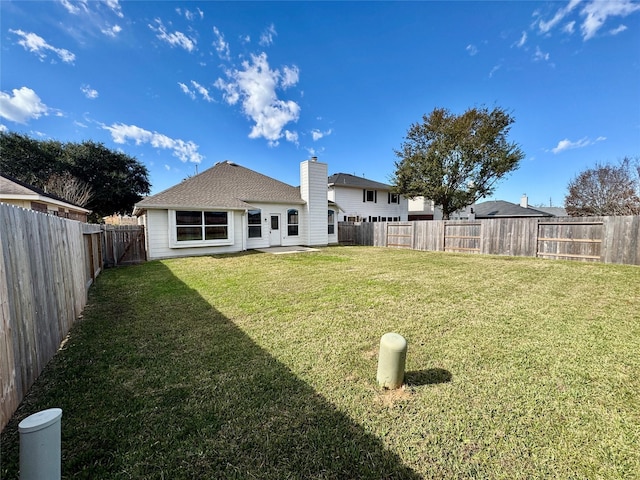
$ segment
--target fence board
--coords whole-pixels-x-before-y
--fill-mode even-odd
[[[87,290],[87,280],[101,270],[101,256],[93,256],[94,268],[89,272],[85,271],[85,263],[88,258],[85,246],[100,244],[100,227],[88,227],[78,222],[36,212],[0,203],[0,315],[0,406],[0,429],[4,427],[26,393],[50,359],[54,356],[62,341],[86,304]]]
[[[500,255],[525,256],[640,265],[640,216],[627,216],[623,217],[564,217],[553,219],[527,218],[487,219],[472,221],[413,221],[413,249],[428,251],[451,251]],[[338,239],[349,239],[345,243],[357,245],[398,246],[399,230],[388,229],[386,222],[364,222],[360,224],[338,222]]]

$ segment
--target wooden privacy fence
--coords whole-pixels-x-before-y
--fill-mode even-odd
[[[146,260],[145,237],[144,226],[120,225],[121,226],[109,225],[102,225],[102,242],[104,265],[107,267],[123,265],[128,265],[142,262]]]
[[[140,237],[139,227],[125,227],[124,234],[120,234],[121,227],[107,227],[87,224],[0,203],[0,430],[4,427],[30,387],[55,353],[86,305],[88,289],[100,272],[107,261],[114,265],[136,261],[135,256],[144,258],[144,237]]]
[[[472,221],[434,221],[354,223],[341,221],[338,225],[338,236],[340,243],[359,245],[370,245],[421,250],[520,256],[640,265],[640,216],[635,216],[605,217],[580,217],[484,219]],[[348,239],[343,243],[342,238]]]

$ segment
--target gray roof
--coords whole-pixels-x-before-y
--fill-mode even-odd
[[[135,209],[142,210],[153,208],[203,208],[245,209],[253,207],[250,202],[296,204],[305,204],[298,187],[294,187],[229,161],[224,161],[217,164],[201,173],[157,194],[145,198],[136,204]]]
[[[559,217],[568,216],[568,215],[565,208],[561,207],[540,207],[536,206],[535,209],[540,211],[546,213],[550,214],[555,217]]]
[[[474,206],[474,211],[476,219],[489,218],[520,217],[551,217],[554,215],[532,208],[524,208],[519,205],[504,201],[500,200],[496,201],[490,201],[479,203]]]
[[[15,195],[34,195],[61,202],[69,206],[85,212],[90,212],[92,211],[75,204],[56,195],[48,193],[39,188],[21,181],[11,176],[3,174],[0,174],[0,193],[8,196]]]
[[[391,186],[386,184],[344,173],[337,173],[328,177],[328,181],[329,187],[336,186],[345,187],[360,188],[386,190],[392,190]]]

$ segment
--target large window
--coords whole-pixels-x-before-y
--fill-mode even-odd
[[[329,209],[328,212],[328,234],[331,235],[335,233],[335,214],[334,210]]]
[[[372,202],[377,203],[377,191],[373,190],[365,190],[367,189],[363,190],[363,202]]]
[[[298,236],[298,231],[299,217],[298,210],[294,209],[289,209],[287,212],[287,218],[288,236]]]
[[[393,204],[399,204],[400,202],[400,198],[399,194],[395,193],[389,193],[388,202],[388,203]]]
[[[262,224],[261,215],[261,210],[248,210],[248,238],[262,238],[261,227],[261,222]]]
[[[176,227],[176,237],[178,242],[217,240],[225,240],[229,238],[229,233],[228,212],[188,211],[175,211]]]

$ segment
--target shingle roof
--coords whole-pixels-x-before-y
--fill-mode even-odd
[[[553,215],[531,208],[524,208],[519,205],[504,201],[500,200],[496,201],[489,201],[481,203],[475,205],[474,210],[476,219],[487,218],[510,217],[550,217]]]
[[[136,209],[161,208],[208,208],[243,209],[251,208],[251,202],[287,203],[298,204],[304,204],[299,189],[229,161],[224,161],[217,164],[201,173],[157,194],[145,198],[136,204]]]
[[[3,194],[7,196],[16,195],[34,195],[47,198],[54,201],[61,202],[67,205],[85,212],[90,212],[92,211],[68,201],[56,195],[48,193],[39,188],[21,181],[11,176],[3,174],[0,174],[0,194]]]
[[[336,173],[327,178],[329,186],[336,186],[358,188],[364,188],[386,190],[391,190],[391,186],[386,184],[344,173]]]

